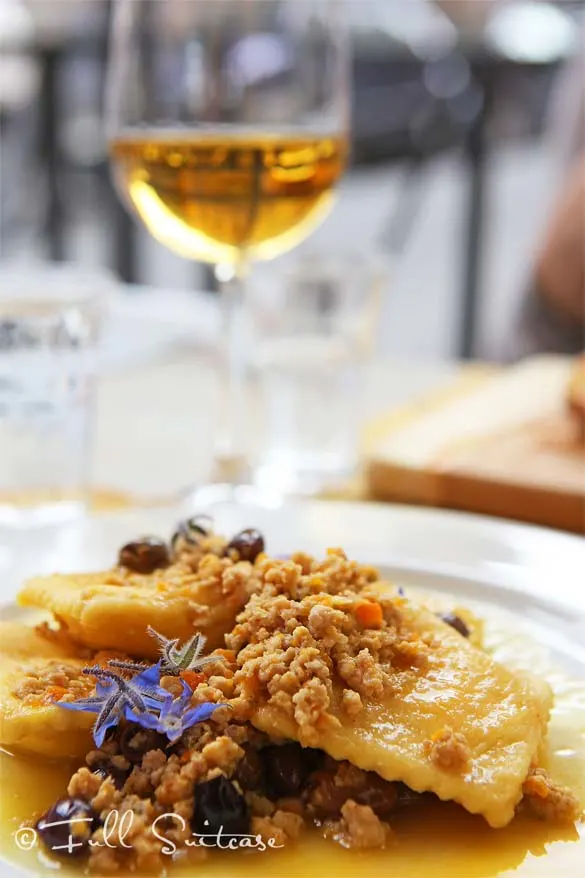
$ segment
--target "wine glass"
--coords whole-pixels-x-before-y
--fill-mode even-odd
[[[107,132],[113,175],[119,193],[156,239],[182,257],[213,264],[223,304],[222,359],[226,382],[216,456],[231,482],[245,481],[240,443],[245,432],[243,381],[246,355],[242,317],[244,281],[251,261],[270,259],[296,246],[324,219],[332,204],[334,188],[344,170],[348,152],[349,106],[349,66],[342,0],[115,0],[106,99]]]

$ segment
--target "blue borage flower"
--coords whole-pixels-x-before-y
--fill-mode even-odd
[[[185,681],[181,680],[183,691],[179,697],[173,698],[170,692],[159,685],[162,674],[180,675],[181,671],[199,668],[217,659],[211,656],[201,656],[206,639],[198,633],[182,647],[178,648],[178,640],[168,640],[149,627],[149,632],[159,640],[162,657],[155,665],[119,660],[108,660],[109,669],[96,665],[85,667],[81,673],[96,677],[96,695],[73,702],[53,702],[58,706],[69,710],[96,713],[97,717],[93,727],[93,737],[97,748],[102,746],[107,730],[117,725],[123,717],[148,729],[154,729],[166,735],[171,743],[175,743],[186,729],[209,718],[214,711],[223,704],[207,702],[190,709],[190,703],[193,692]],[[125,678],[119,671],[135,674],[130,678]]]
[[[96,746],[101,748],[107,730],[116,725],[123,716],[127,708],[132,708],[139,714],[147,713],[149,709],[159,709],[164,703],[164,691],[157,683],[153,683],[150,668],[138,674],[130,680],[126,680],[118,673],[96,665],[84,668],[82,673],[96,677],[96,695],[91,697],[73,702],[54,702],[59,706],[68,710],[97,713],[97,718],[93,728],[93,735]]]
[[[139,722],[143,727],[153,729],[167,736],[171,743],[175,743],[187,729],[199,722],[206,721],[221,704],[206,702],[190,709],[192,691],[183,679],[182,681],[183,693],[174,699],[169,695],[158,712],[148,712],[137,716],[133,709],[127,708],[125,714],[128,720]]]

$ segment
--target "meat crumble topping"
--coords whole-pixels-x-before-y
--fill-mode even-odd
[[[581,818],[582,809],[574,793],[568,788],[553,781],[546,771],[536,767],[530,773],[523,786],[524,797],[522,801],[523,806],[531,813],[543,820],[572,823]]]
[[[317,730],[340,724],[331,711],[335,682],[342,682],[341,706],[350,717],[362,711],[363,699],[380,698],[392,689],[391,667],[399,674],[410,666],[424,662],[427,646],[403,626],[399,603],[403,600],[371,595],[367,586],[378,578],[373,570],[348,561],[342,550],[330,550],[326,561],[317,563],[305,555],[293,557],[292,561],[278,561],[267,558],[259,564],[260,590],[250,598],[231,633],[226,636],[226,643],[237,655],[236,690],[249,701],[261,699],[285,712],[297,724],[300,743],[315,746]]]
[[[427,742],[427,750],[432,761],[442,769],[458,771],[464,768],[469,759],[470,751],[464,736],[460,733],[455,733],[450,727],[446,727],[436,734],[431,741]]]
[[[43,667],[42,671],[38,672],[33,669],[27,670],[18,686],[14,689],[12,694],[26,705],[32,706],[50,703],[55,700],[74,701],[87,696],[92,692],[95,686],[95,680],[86,676],[81,676],[79,667],[70,665],[59,661],[54,661]]]

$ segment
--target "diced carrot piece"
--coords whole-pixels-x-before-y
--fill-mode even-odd
[[[383,622],[383,614],[382,607],[377,602],[365,602],[357,605],[354,613],[357,620],[362,627],[367,628],[380,628]]]
[[[243,685],[245,690],[245,695],[249,698],[255,698],[259,694],[261,690],[261,686],[257,676],[252,676],[247,678],[243,681]]]
[[[225,658],[227,662],[233,662],[235,659],[235,651],[233,650],[222,648],[217,648],[213,653],[214,656],[216,656]]]
[[[538,775],[533,775],[528,777],[524,784],[524,792],[542,799],[549,798],[550,790],[544,779]]]
[[[45,694],[47,699],[54,700],[59,700],[62,698],[66,691],[65,687],[56,685],[47,688]]]
[[[186,670],[181,672],[180,676],[187,684],[193,690],[195,690],[199,684],[205,680],[205,676],[203,673],[199,673],[192,670]]]
[[[447,730],[444,728],[442,728],[433,733],[431,737],[431,743],[437,743],[442,740],[444,740],[447,734]]]

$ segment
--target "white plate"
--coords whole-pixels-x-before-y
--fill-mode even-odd
[[[329,546],[342,546],[350,557],[382,567],[384,572],[400,582],[457,595],[461,602],[480,601],[514,613],[519,625],[551,651],[553,660],[572,675],[585,678],[585,541],[577,536],[473,515],[403,506],[318,501],[261,507],[245,501],[239,503],[217,502],[199,510],[212,514],[218,531],[229,535],[245,527],[257,527],[264,533],[268,550],[275,555],[300,549],[321,554]],[[27,542],[27,535],[13,536],[3,547],[14,558],[20,559],[3,579],[2,615],[13,617],[19,612],[13,602],[20,578],[31,573],[102,569],[114,563],[119,547],[129,539],[146,534],[169,536],[180,514],[175,510],[161,508],[128,512],[92,518],[51,535],[36,536],[32,548]],[[24,874],[5,863],[0,874],[12,878]]]

